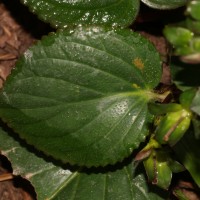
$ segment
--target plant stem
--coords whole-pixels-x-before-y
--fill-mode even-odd
[[[0,175],[0,182],[5,181],[12,179],[13,179],[14,175],[13,177],[13,174],[9,173],[4,174]]]
[[[184,116],[181,116],[178,120],[169,130],[164,137],[164,141],[168,142],[166,141],[168,141],[170,136],[172,133],[177,127],[184,119]]]
[[[152,92],[149,93],[149,94],[151,98],[152,99],[158,101],[162,103],[167,97],[171,92],[172,91],[167,91],[161,94],[156,93]]]

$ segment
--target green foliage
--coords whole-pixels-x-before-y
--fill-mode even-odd
[[[171,112],[167,113],[161,120],[157,127],[155,131],[155,137],[157,141],[161,144],[165,144],[167,143],[171,146],[172,146],[177,143],[184,134],[188,129],[190,125],[191,117],[191,113],[184,109],[179,110],[181,111]]]
[[[145,175],[136,168],[130,163],[130,159],[114,167],[101,168],[90,170],[81,170],[75,171],[75,168],[65,165],[59,165],[58,162],[47,157],[25,145],[18,139],[12,137],[13,133],[9,133],[9,135],[0,128],[0,139],[1,153],[7,157],[12,163],[14,175],[20,175],[30,181],[34,186],[39,200],[49,199],[50,200],[66,199],[81,200],[89,199],[104,200],[108,199],[123,200],[137,199],[146,200],[162,200],[166,194],[156,194],[148,185],[145,178]],[[72,168],[70,170],[66,168]]]
[[[183,21],[177,24],[170,26],[166,26],[163,32],[168,41],[173,45],[174,49],[174,55],[181,56],[181,60],[186,63],[192,63],[197,64],[195,63],[200,63],[200,36],[199,38],[200,30],[200,4],[198,0],[193,0],[188,3],[187,8],[185,15],[186,15],[186,19]]]
[[[169,185],[170,185],[172,176],[172,172],[168,164],[167,158],[165,153],[163,152],[155,151],[145,160],[144,161],[144,165],[149,181],[150,181],[154,184],[155,184],[164,189],[168,189]]]
[[[12,74],[1,92],[0,101],[0,115],[8,125],[18,132],[27,142],[34,145],[39,149],[50,155],[63,161],[73,164],[88,166],[102,166],[120,161],[132,153],[133,150],[143,141],[148,133],[148,124],[151,123],[151,116],[147,109],[147,103],[151,98],[151,91],[159,82],[161,74],[160,60],[158,55],[152,45],[139,35],[130,31],[122,30],[116,30],[106,31],[96,28],[91,28],[87,29],[81,28],[73,31],[63,32],[49,36],[45,38],[35,46],[28,50],[22,58],[18,62],[16,71]],[[154,55],[154,61],[149,62]]]
[[[196,183],[200,185],[198,154],[200,131],[200,97],[198,73],[198,69],[192,68],[184,68],[180,62],[173,64],[178,66],[173,72],[174,83],[183,90],[179,96],[175,97],[172,89],[165,92],[154,90],[159,84],[162,74],[161,61],[155,47],[141,35],[126,28],[135,20],[139,11],[139,0],[109,0],[105,1],[95,0],[91,1],[73,0],[21,0],[25,4],[43,20],[60,30],[44,37],[29,49],[25,53],[19,60],[0,93],[0,117],[13,132],[3,126],[5,130],[0,129],[0,151],[11,161],[14,175],[20,175],[28,180],[33,184],[39,200],[49,199],[56,200],[83,200],[87,199],[106,200],[136,200],[167,199],[170,193],[162,191],[170,186],[173,174],[187,169]],[[199,37],[199,2],[183,0],[143,0],[144,3],[154,8],[165,9],[173,9],[187,4],[186,13],[186,20],[175,26],[166,26],[164,33],[169,42],[175,47],[174,55],[180,56],[183,62],[199,63],[200,42]],[[149,181],[162,189],[155,188],[149,185],[145,177],[145,171]],[[174,194],[179,198],[186,198],[178,189]],[[137,162],[143,161],[145,170]]]
[[[182,108],[183,107],[179,104],[175,103],[161,104],[153,103],[149,103],[148,107],[150,112],[155,115],[161,115],[165,114],[169,112],[173,112],[180,111]]]
[[[169,1],[163,0],[140,0],[149,6],[154,8],[161,9],[173,9],[184,5],[189,1],[187,0],[167,0]]]
[[[181,94],[179,99],[180,101],[180,103],[183,107],[184,108],[188,110],[190,110],[191,105],[194,100],[195,95],[197,95],[197,90],[196,88],[193,88],[186,90]]]
[[[165,27],[164,32],[164,33],[166,37],[172,45],[179,47],[177,46],[184,46],[188,44],[191,40],[193,36],[193,33],[189,30],[185,28],[179,27]]]
[[[191,16],[194,20],[200,20],[200,2],[197,0],[189,2],[188,6],[187,7],[186,14]]]
[[[53,0],[55,1],[49,0],[21,0],[25,5],[29,6],[32,12],[36,13],[41,19],[49,23],[53,26],[57,28],[65,28],[71,26],[82,24],[102,25],[111,26],[119,26],[126,27],[132,23],[138,12],[139,6],[139,0],[108,0],[104,1],[100,0],[91,0],[93,1],[87,0],[84,1],[80,0]]]

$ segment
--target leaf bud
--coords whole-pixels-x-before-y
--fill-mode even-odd
[[[167,144],[167,143],[171,146],[175,145],[182,137],[184,134],[188,129],[190,125],[191,117],[191,112],[187,111],[186,109],[182,109],[182,110],[175,112],[171,112],[166,114],[162,119],[157,127],[155,131],[155,139],[161,144]]]

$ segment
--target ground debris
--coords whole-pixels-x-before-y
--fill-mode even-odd
[[[33,43],[35,39],[18,24],[12,16],[12,15],[6,8],[4,4],[0,1],[0,88],[1,88],[8,75],[10,74],[12,68],[14,67],[15,63],[21,54]]]

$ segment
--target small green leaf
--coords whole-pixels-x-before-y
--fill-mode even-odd
[[[121,200],[135,200],[139,198],[141,200],[161,200],[165,198],[151,191],[146,181],[145,176],[141,173],[133,174],[135,170],[132,164],[126,164],[112,171],[104,169],[96,172],[97,173],[92,173],[94,169],[86,173],[84,172],[71,171],[62,167],[57,165],[48,158],[39,154],[29,150],[9,134],[0,129],[0,152],[10,160],[12,165],[14,174],[18,176],[19,175],[29,180],[32,184],[37,194],[37,199],[42,200],[46,199],[51,200],[64,200],[68,199],[75,200],[83,200],[87,199],[104,200],[108,199]]]
[[[190,125],[191,119],[191,112],[185,109],[180,110],[175,112],[170,112],[165,115],[161,120],[159,124],[156,128],[155,133],[155,138],[160,144],[164,144],[168,143],[171,146],[175,145],[182,137],[188,129]]]
[[[187,7],[187,14],[192,15],[190,16],[196,20],[200,20],[200,2],[197,0],[192,0],[194,1],[190,1]]]
[[[168,159],[168,165],[170,169],[173,173],[178,173],[184,171],[185,171],[185,170],[184,166],[177,161],[172,159]]]
[[[193,132],[187,132],[185,135],[173,148],[177,156],[182,163],[189,172],[199,187],[200,185],[200,175],[199,171],[200,167],[199,152],[200,140],[195,138]]]
[[[190,56],[194,53],[192,52],[193,50],[189,45],[188,43],[188,45],[180,46],[175,48],[174,51],[174,55],[179,56]]]
[[[104,1],[100,0],[83,0],[85,1],[79,0],[45,0],[21,0],[21,2],[28,6],[31,10],[31,11],[35,13],[43,20],[58,28],[64,28],[70,26],[81,24],[103,25],[114,26],[119,26],[126,27],[130,25],[133,21],[137,15],[139,8],[139,0],[108,0]]]
[[[152,44],[138,34],[128,30],[113,30],[107,31],[94,27],[92,28],[82,28],[71,31],[62,32],[46,37],[40,42],[25,53],[18,63],[15,69],[2,90],[0,96],[0,115],[4,121],[24,138],[26,141],[45,153],[63,161],[78,165],[93,166],[112,164],[122,160],[131,154],[134,149],[138,147],[148,133],[148,127],[152,120],[152,116],[148,111],[147,103],[152,97],[151,91],[159,82],[161,75],[160,59],[158,54]]]
[[[168,112],[173,112],[178,111],[182,109],[182,106],[179,104],[173,103],[163,104],[153,103],[149,103],[148,108],[149,106],[149,110],[152,114],[157,115],[162,115],[167,113]]]
[[[179,58],[184,62],[187,63],[195,64],[196,63],[200,63],[200,39],[199,37],[195,37],[191,39],[189,43],[182,46],[179,46],[175,47],[174,54],[174,55],[181,56],[183,56]]]
[[[161,9],[173,9],[184,5],[189,1],[187,0],[167,0],[169,1],[163,0],[140,0],[149,6],[154,8]]]
[[[191,106],[191,110],[197,114],[200,115],[200,88],[198,88],[198,92],[197,90],[195,97],[193,99]]]
[[[169,186],[171,182],[172,176],[172,172],[170,168],[169,167],[167,162],[161,162],[159,163],[158,161],[157,166],[157,175],[158,173],[157,177],[158,181],[157,185],[162,188],[164,189],[168,189]]]
[[[164,152],[158,150],[157,152],[155,149],[147,159],[143,161],[144,166],[149,180],[152,184],[155,184],[160,187],[167,190],[171,182],[172,176],[172,172],[169,166],[168,165],[168,155]]]
[[[193,36],[193,34],[190,30],[185,28],[179,27],[165,26],[167,27],[165,27],[163,32],[165,36],[170,43],[175,46],[179,46],[184,47],[185,44],[189,44],[189,43]]]
[[[185,90],[180,96],[179,100],[181,104],[183,107],[184,108],[188,110],[190,110],[190,107],[195,95],[197,91],[197,89],[195,88],[190,88],[192,89]]]
[[[196,37],[192,39],[194,40],[190,41],[192,42],[192,46],[194,50],[194,53],[200,53],[200,37]],[[200,60],[200,59],[199,58],[199,60]]]
[[[154,184],[157,184],[157,175],[156,162],[156,158],[153,154],[152,152],[151,155],[143,161],[144,167],[149,181]]]

